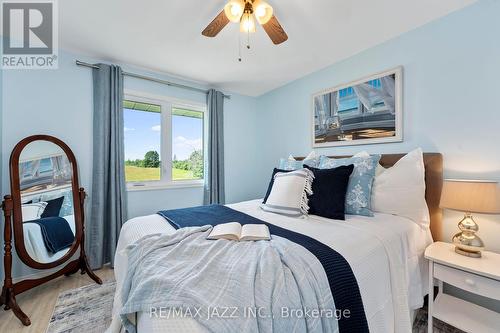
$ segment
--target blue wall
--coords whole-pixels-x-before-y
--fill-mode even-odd
[[[75,59],[91,62],[99,61],[60,51],[59,70],[33,70],[29,71],[13,70],[3,72],[3,98],[2,155],[2,193],[9,193],[8,156],[17,142],[27,136],[35,134],[48,134],[60,138],[70,146],[77,158],[81,185],[91,194],[92,142],[92,77],[90,68],[75,66]],[[232,98],[225,101],[225,146],[226,196],[228,203],[255,198],[262,191],[254,181],[253,168],[247,168],[256,161],[257,149],[254,140],[256,132],[256,98],[232,94]],[[203,189],[199,187],[162,190],[128,192],[129,217],[150,214],[162,209],[201,205],[203,201]],[[205,103],[206,98],[204,94],[134,78],[125,77],[125,89]],[[131,71],[181,83],[187,82],[134,68],[123,66],[125,70]],[[14,267],[14,277],[34,273],[21,265],[16,260]],[[245,170],[244,178],[239,174],[241,170]]]
[[[257,179],[263,188],[268,180],[271,169],[279,158],[293,154],[297,156],[304,156],[311,151],[311,95],[316,92],[400,65],[404,66],[404,142],[400,143],[318,149],[317,152],[324,154],[351,154],[363,150],[376,153],[405,152],[420,146],[426,151],[442,152],[444,156],[445,177],[493,179],[500,180],[500,104],[497,99],[500,94],[500,1],[485,0],[319,71],[298,80],[260,97],[257,106],[259,125],[259,144],[261,151],[260,175]],[[500,221],[498,217],[478,216],[480,232],[488,248],[500,252]],[[444,227],[445,236],[448,240],[456,230],[456,224],[460,214],[446,212]]]

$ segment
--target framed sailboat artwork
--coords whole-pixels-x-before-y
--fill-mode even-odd
[[[372,75],[367,77],[318,92],[312,96],[312,139],[313,147],[321,147],[342,146],[399,142],[403,140],[403,111],[402,90],[403,68],[400,67]]]

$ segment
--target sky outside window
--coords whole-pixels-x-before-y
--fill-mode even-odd
[[[178,160],[185,160],[195,151],[203,150],[203,113],[189,110],[174,108],[172,118],[172,136],[173,140],[172,159],[176,158]]]
[[[161,130],[161,113],[140,111],[129,109],[124,109],[124,116],[125,156],[125,160],[130,160],[143,159],[146,152],[151,150],[156,151],[160,154]]]
[[[172,178],[174,181],[192,179],[202,179],[204,171],[203,152],[203,112],[196,111],[178,108],[173,108],[172,113]]]

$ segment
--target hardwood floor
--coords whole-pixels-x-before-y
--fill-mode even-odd
[[[19,332],[26,333],[41,333],[45,332],[52,315],[57,298],[60,292],[67,290],[76,288],[94,283],[86,274],[82,276],[79,272],[67,277],[63,276],[16,296],[17,301],[21,308],[29,317],[32,323],[30,326],[23,326],[19,320],[14,315],[11,310],[4,311],[2,306],[0,312],[0,332],[4,332],[15,333]],[[114,274],[113,269],[106,267],[95,272],[103,281],[103,282],[114,279]]]

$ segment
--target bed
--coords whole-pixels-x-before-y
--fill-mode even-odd
[[[442,158],[440,154],[426,153],[424,157],[426,184],[426,199],[431,217],[431,228],[425,228],[404,217],[376,213],[374,217],[368,217],[347,215],[346,221],[338,221],[310,215],[307,221],[266,212],[260,209],[261,199],[227,205],[231,208],[257,218],[265,222],[309,236],[327,245],[343,255],[350,265],[358,283],[370,332],[410,332],[412,312],[423,305],[423,298],[427,290],[427,268],[423,255],[425,248],[435,239],[440,239],[441,212],[438,207],[442,180]],[[127,270],[127,259],[122,250],[128,245],[146,235],[158,233],[174,233],[175,229],[160,215],[155,214],[131,219],[122,227],[115,258],[115,274],[117,285],[113,309],[113,317],[109,332],[119,332],[121,328],[119,313],[122,303],[120,289]],[[149,313],[139,312],[135,318],[138,332],[205,332],[204,328],[191,318],[181,318],[177,317],[161,318],[150,317]],[[385,167],[390,167],[404,155],[383,155],[380,163]]]
[[[52,262],[64,256],[68,252],[68,248],[59,251],[55,253],[50,253],[44,243],[41,228],[40,226],[34,223],[23,223],[23,230],[24,242],[27,251],[31,258],[38,262],[43,263],[47,263]],[[74,236],[75,234],[75,222],[74,215],[68,215],[63,217],[68,223]]]
[[[62,185],[48,190],[46,189],[31,192],[23,193],[22,198],[23,203],[34,203],[47,202],[64,196],[64,199],[59,209],[58,216],[66,220],[74,236],[76,232],[75,225],[75,219],[73,205],[73,197],[70,185]],[[42,234],[41,227],[35,223],[25,223],[35,218],[28,218],[23,215],[23,231],[24,243],[27,251],[31,258],[40,263],[50,263],[62,257],[68,252],[69,248],[63,249],[55,253],[51,253],[47,248],[44,242]],[[38,177],[36,181],[31,180],[31,183],[40,183]]]

